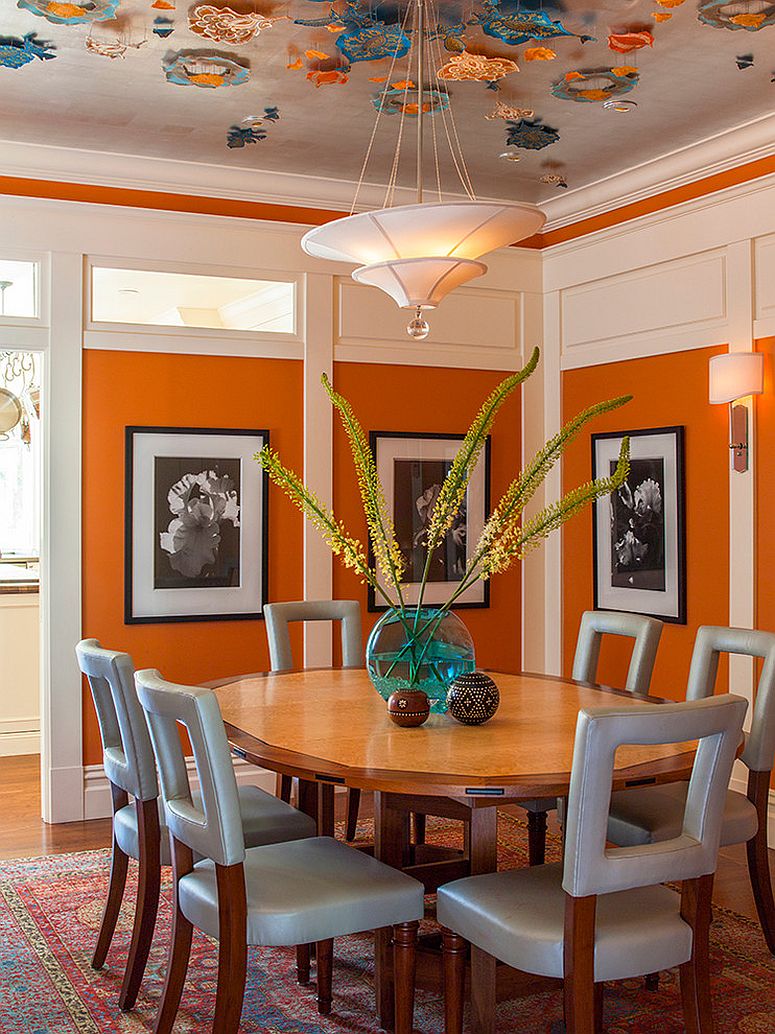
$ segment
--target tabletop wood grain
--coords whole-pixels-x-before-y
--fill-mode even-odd
[[[362,669],[321,669],[239,677],[215,685],[231,745],[250,761],[277,771],[307,779],[387,792],[471,798],[496,796],[514,799],[567,793],[578,710],[599,706],[627,710],[637,705],[660,706],[659,700],[545,676],[492,673],[501,691],[501,704],[496,716],[483,726],[462,726],[449,716],[431,716],[424,726],[412,729],[399,728],[388,719],[385,706]],[[694,744],[679,743],[659,747],[623,746],[617,754],[614,789],[639,782],[670,781],[686,777],[694,752]]]

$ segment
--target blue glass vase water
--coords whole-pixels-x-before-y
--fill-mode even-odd
[[[452,611],[441,614],[437,609],[426,607],[419,611],[408,609],[403,616],[395,611],[387,611],[373,628],[366,647],[366,665],[369,676],[376,689],[386,701],[393,692],[410,689],[422,689],[429,697],[431,713],[445,713],[447,709],[446,698],[449,685],[461,673],[474,671],[476,667],[473,641],[464,623]]]

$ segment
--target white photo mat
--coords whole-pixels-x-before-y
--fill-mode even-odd
[[[613,502],[611,495],[601,498],[595,502],[593,523],[594,545],[594,605],[596,609],[615,610],[642,614],[677,623],[685,623],[685,600],[683,427],[671,427],[609,435],[593,435],[593,477],[610,476],[611,467],[618,459],[622,438],[630,436],[630,459],[659,460],[663,461],[664,481],[662,488],[662,502],[664,518],[664,590],[613,586],[612,526]]]
[[[127,522],[125,570],[125,622],[142,623],[260,618],[264,601],[266,541],[266,495],[265,478],[254,456],[268,441],[268,431],[233,431],[229,429],[188,429],[127,427]],[[155,460],[160,457],[193,457],[217,460],[238,460],[240,465],[240,582],[239,586],[179,588],[154,588],[154,549],[155,545],[154,496]]]

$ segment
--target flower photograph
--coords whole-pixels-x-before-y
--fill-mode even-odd
[[[664,460],[660,458],[632,458],[628,477],[617,491],[611,497],[612,545],[611,586],[665,591],[665,567]]]
[[[237,586],[240,582],[240,460],[169,457],[156,456],[154,467],[154,498],[156,547],[154,557],[154,588],[213,587]]]
[[[445,479],[451,466],[451,460],[427,459],[394,459],[394,472],[393,518],[398,544],[405,561],[409,582],[417,582],[421,580],[426,558],[426,549],[433,511]],[[432,582],[460,581],[465,573],[466,557],[466,501],[464,500],[442,540],[433,552],[428,578]]]

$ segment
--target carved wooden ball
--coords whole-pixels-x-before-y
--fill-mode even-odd
[[[430,715],[430,707],[429,698],[423,690],[401,690],[391,694],[387,702],[387,712],[392,721],[401,727],[414,727],[422,725]]]
[[[463,673],[455,678],[449,687],[447,695],[448,712],[458,721],[467,725],[480,725],[492,718],[499,707],[500,697],[498,687],[492,678],[484,672],[477,671]]]

